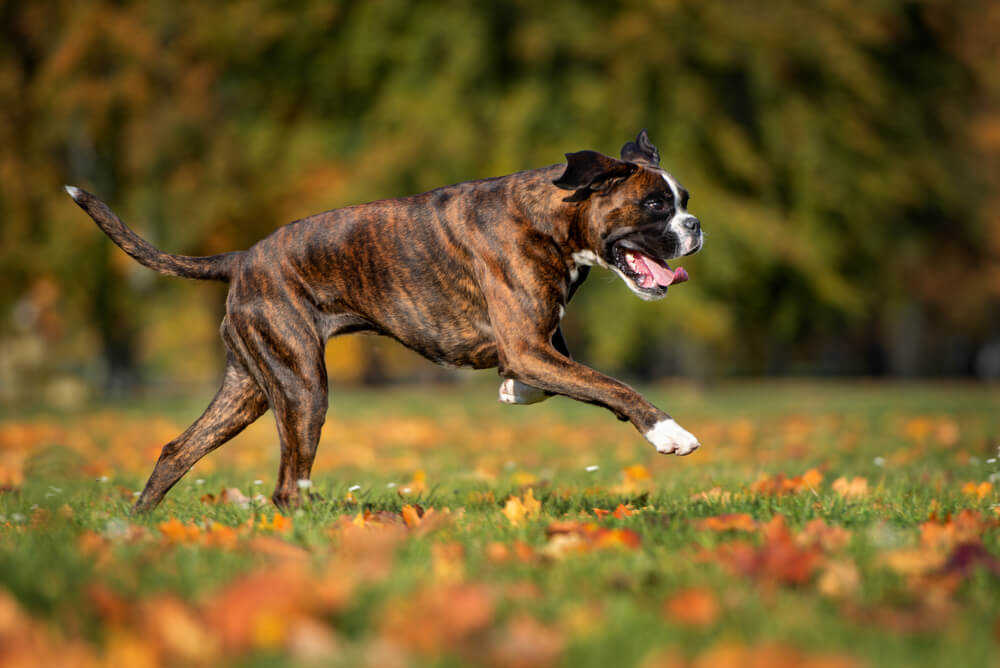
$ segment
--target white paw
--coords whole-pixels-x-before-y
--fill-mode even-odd
[[[499,401],[506,404],[516,404],[520,405],[537,403],[542,401],[549,397],[544,391],[513,379],[506,379],[501,384],[499,390]]]
[[[657,451],[662,454],[668,454],[687,455],[697,449],[700,445],[695,436],[683,428],[673,419],[668,418],[658,422],[643,436],[655,446]]]

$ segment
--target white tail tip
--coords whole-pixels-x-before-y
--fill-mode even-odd
[[[67,185],[63,187],[67,193],[76,201],[81,196],[82,192],[79,188],[72,186]]]

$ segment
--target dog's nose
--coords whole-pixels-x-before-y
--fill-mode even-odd
[[[700,223],[698,219],[692,216],[687,218],[683,221],[683,225],[689,232],[693,233],[697,233],[700,229]]]

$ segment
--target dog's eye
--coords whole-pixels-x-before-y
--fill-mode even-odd
[[[658,196],[647,199],[643,201],[644,206],[650,209],[655,210],[664,210],[667,206],[667,202],[665,198]]]

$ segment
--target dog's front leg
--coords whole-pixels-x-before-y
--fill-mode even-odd
[[[630,387],[563,355],[553,346],[550,336],[558,322],[556,314],[548,313],[543,305],[553,300],[519,300],[505,283],[497,281],[486,284],[490,316],[498,351],[500,372],[502,376],[550,393],[563,395],[588,403],[604,406],[621,419],[629,421],[660,453],[686,455],[700,447],[697,439],[679,425],[667,414],[650,403]]]
[[[526,405],[538,403],[554,395],[553,394],[511,378],[507,378],[501,384],[499,390],[499,402],[511,405]],[[567,358],[571,357],[561,329],[557,328],[552,337],[552,344],[557,351]]]
[[[579,363],[561,356],[554,348],[543,343],[524,342],[506,347],[501,352],[501,374],[550,393],[560,394],[582,401],[606,407],[621,419],[631,422],[661,454],[688,455],[700,446],[698,440],[664,412],[651,404],[633,389],[624,384]]]

